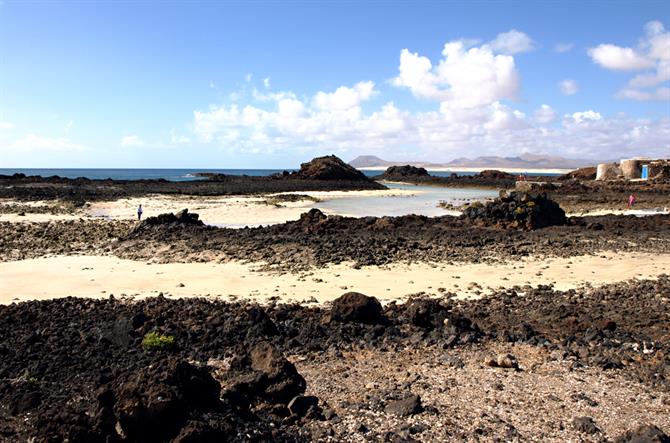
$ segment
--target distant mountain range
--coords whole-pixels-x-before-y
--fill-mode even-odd
[[[414,161],[406,161],[402,162],[394,161],[386,161],[376,156],[368,155],[359,156],[348,163],[355,168],[363,168],[386,167],[397,165],[410,165],[423,167],[427,169],[436,168],[508,168],[531,169],[574,169],[587,166],[593,166],[596,162],[592,160],[580,159],[570,159],[557,156],[540,155],[530,153],[526,153],[519,156],[513,157],[483,156],[472,159],[465,157],[458,158],[446,163],[437,163]]]

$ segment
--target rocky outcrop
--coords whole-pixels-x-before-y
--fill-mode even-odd
[[[429,173],[425,168],[408,165],[402,166],[392,166],[386,169],[386,170],[381,176],[382,179],[389,180],[398,180],[410,178],[423,177],[430,177]]]
[[[108,424],[117,423],[123,436],[129,441],[164,441],[176,435],[193,411],[212,411],[221,407],[219,398],[220,386],[206,368],[198,368],[187,362],[174,360],[166,360],[137,372],[128,372],[117,383],[113,392],[98,394],[100,409],[98,413],[99,418],[114,413],[114,420]],[[115,426],[111,426],[108,432],[113,432]],[[101,420],[105,424],[108,420]]]
[[[150,226],[157,225],[178,224],[193,225],[203,225],[204,223],[199,219],[199,215],[195,213],[189,213],[187,209],[183,209],[175,214],[173,213],[164,213],[157,216],[149,217],[142,222],[142,224]]]
[[[302,164],[299,171],[291,173],[287,172],[265,176],[233,175],[213,173],[197,173],[203,179],[184,181],[170,181],[162,179],[122,180],[104,179],[104,180],[81,178],[73,179],[58,177],[25,176],[24,174],[0,175],[0,198],[7,198],[19,200],[63,200],[81,203],[88,201],[114,200],[122,198],[143,197],[149,198],[153,194],[212,196],[291,192],[378,189],[387,189],[384,185],[375,182],[356,169],[334,156],[324,156]]]
[[[476,203],[468,207],[464,212],[462,217],[476,224],[511,229],[519,229],[532,230],[557,225],[564,225],[568,222],[565,213],[558,204],[551,200],[544,194],[536,194],[512,192],[501,192],[500,197],[486,204]]]
[[[497,170],[483,170],[476,175],[482,179],[505,180],[512,180],[516,177],[514,175],[503,171]]]
[[[363,294],[355,292],[349,292],[334,300],[331,308],[330,317],[331,321],[360,323],[369,324],[382,324],[385,320],[381,304],[376,298],[367,296]]]
[[[280,351],[268,342],[260,342],[251,348],[245,353],[238,355],[231,363],[230,377],[228,381],[228,386],[222,395],[237,404],[250,404],[256,402],[280,403],[287,406],[293,398],[304,393],[306,386],[305,380],[297,371],[294,365],[285,359]]]
[[[586,167],[584,168],[580,168],[558,177],[558,180],[564,181],[565,180],[595,180],[597,171],[597,167]]]
[[[294,176],[302,179],[321,180],[351,180],[370,181],[364,174],[346,163],[336,156],[331,155],[329,156],[317,157],[306,163],[302,163],[300,169]]]
[[[657,426],[645,424],[639,426],[636,428],[628,431],[614,440],[615,443],[670,443],[670,437]]]

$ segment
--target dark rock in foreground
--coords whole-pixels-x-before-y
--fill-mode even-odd
[[[565,213],[558,204],[548,198],[543,194],[539,195],[527,193],[510,192],[510,193],[501,192],[500,197],[486,204],[476,203],[466,208],[462,217],[476,223],[484,225],[504,228],[533,230],[550,226],[564,225],[568,222]]]
[[[114,423],[118,423],[121,432],[129,441],[164,441],[177,435],[189,416],[195,411],[215,411],[222,407],[219,400],[220,386],[212,377],[206,368],[197,368],[185,361],[165,361],[141,371],[125,373],[113,392],[104,392],[98,395],[100,407],[98,414],[100,433],[115,435]]]
[[[655,425],[640,425],[638,428],[628,431],[614,440],[615,443],[670,443],[670,437]]]
[[[305,380],[297,371],[294,365],[286,360],[280,351],[267,342],[260,342],[244,354],[238,354],[231,364],[233,378],[228,380],[229,386],[224,393],[224,397],[234,399],[235,402],[246,404],[262,401],[287,405],[295,397],[304,393],[306,386]]]
[[[387,413],[388,413],[400,416],[408,416],[417,414],[422,412],[423,408],[420,397],[417,395],[413,394],[398,400],[393,400],[389,401],[385,409]]]
[[[477,300],[456,300],[450,295],[434,302],[414,300],[407,304],[390,303],[377,312],[375,300],[361,295],[347,297],[345,306],[371,306],[374,318],[385,317],[384,324],[330,321],[331,309],[293,304],[260,305],[193,299],[150,298],[135,302],[68,298],[0,306],[0,441],[111,441],[300,441],[319,440],[309,429],[323,428],[318,399],[305,395],[306,381],[291,362],[318,356],[340,362],[345,354],[364,362],[368,351],[383,352],[385,361],[394,359],[396,350],[451,349],[449,366],[459,367],[457,355],[466,355],[474,346],[504,343],[535,346],[545,358],[577,369],[586,367],[608,371],[605,376],[627,377],[646,392],[667,392],[670,378],[667,299],[661,295],[670,292],[670,278],[661,275],[657,280],[639,280],[587,290],[556,291],[548,287],[510,289]],[[427,381],[408,375],[397,389],[379,397],[379,409],[399,419],[421,412],[421,399],[410,394]],[[667,437],[660,428],[645,426],[622,435],[618,441],[667,442]],[[143,338],[153,331],[174,338],[175,347],[147,350],[142,347]],[[500,353],[495,365],[514,367],[506,353]],[[423,395],[429,416],[434,409],[431,398]],[[590,432],[588,419],[574,424]],[[116,339],[110,340],[109,331],[115,331]],[[588,397],[582,394],[577,399],[588,402]],[[462,413],[442,410],[441,414]]]
[[[332,321],[361,323],[370,324],[380,324],[384,322],[383,310],[381,304],[376,298],[367,296],[363,294],[355,292],[349,292],[334,300],[331,310],[330,316]]]

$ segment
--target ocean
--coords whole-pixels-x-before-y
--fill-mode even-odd
[[[136,180],[141,179],[163,179],[171,181],[188,181],[202,179],[195,174],[202,172],[236,175],[263,176],[281,172],[285,169],[165,169],[153,169],[149,168],[143,169],[99,169],[93,168],[89,169],[69,168],[64,169],[50,168],[0,168],[0,175],[11,175],[15,173],[22,173],[28,175],[37,175],[45,177],[56,176],[67,178],[76,178],[81,177],[92,179]],[[449,176],[454,172],[460,175],[474,175],[476,172],[466,171],[429,171],[430,175],[441,177]],[[380,175],[384,171],[376,170],[362,170],[368,176]],[[527,176],[536,176],[541,174],[530,174]],[[542,174],[543,175],[558,175],[556,174]],[[294,171],[288,168],[289,172]]]

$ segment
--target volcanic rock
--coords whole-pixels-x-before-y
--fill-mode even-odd
[[[643,424],[637,427],[636,429],[628,431],[614,440],[615,443],[670,443],[670,437],[661,430],[661,429],[654,425]]]
[[[318,231],[321,225],[327,220],[328,216],[318,209],[314,208],[309,211],[302,214],[296,224],[301,227],[304,232],[308,233],[312,233]]]
[[[421,402],[420,395],[412,394],[404,398],[397,400],[393,400],[389,401],[385,409],[386,412],[392,414],[400,416],[408,416],[417,414],[423,412],[423,407]]]
[[[385,320],[382,307],[380,303],[376,298],[355,292],[349,292],[334,300],[332,306],[329,319],[333,321],[370,324],[383,324]]]
[[[558,177],[558,180],[562,180],[561,181],[574,179],[579,180],[595,180],[597,172],[597,167],[586,167],[584,168],[580,168]]]
[[[512,192],[506,194],[501,192],[500,197],[485,204],[472,204],[466,209],[461,217],[479,224],[504,228],[532,230],[555,225],[564,225],[568,222],[565,213],[558,204],[551,200],[544,194],[536,194]]]
[[[101,409],[108,408],[113,399],[118,399],[112,407],[121,431],[130,441],[162,441],[176,435],[192,410],[212,410],[217,408],[219,404],[220,385],[205,368],[198,368],[184,361],[172,360],[124,374],[125,379],[117,383],[113,396],[99,396]]]
[[[584,416],[582,417],[575,417],[572,422],[573,427],[580,432],[588,434],[595,434],[601,431],[600,430],[595,423],[591,417]]]
[[[509,180],[514,179],[514,175],[503,171],[495,170],[482,170],[478,175],[479,178],[486,179],[505,180]]]
[[[229,376],[229,386],[224,393],[224,397],[231,399],[234,403],[241,404],[251,403],[257,401],[263,401],[274,403],[288,404],[293,398],[304,393],[306,386],[305,380],[297,371],[294,365],[284,358],[281,352],[267,342],[260,342],[245,353],[237,356],[232,360]]]
[[[315,411],[318,407],[318,398],[314,396],[310,396],[298,395],[291,400],[288,405],[290,413],[299,417],[307,416],[311,409]]]
[[[510,354],[502,354],[493,359],[486,362],[487,366],[500,368],[511,369],[519,369],[519,367],[517,359],[514,355]]]
[[[382,178],[391,180],[396,179],[400,179],[410,177],[428,177],[430,176],[428,172],[425,168],[408,165],[402,166],[392,166],[386,169],[386,171],[382,174]]]
[[[195,213],[189,213],[187,209],[183,209],[176,213],[164,213],[153,217],[149,217],[141,223],[147,225],[181,224],[198,225],[203,225],[204,223],[199,220],[199,215]]]
[[[306,163],[302,163],[300,169],[297,173],[297,177],[304,179],[321,180],[351,180],[370,181],[364,174],[346,163],[336,156],[332,155],[329,156],[317,157]]]

